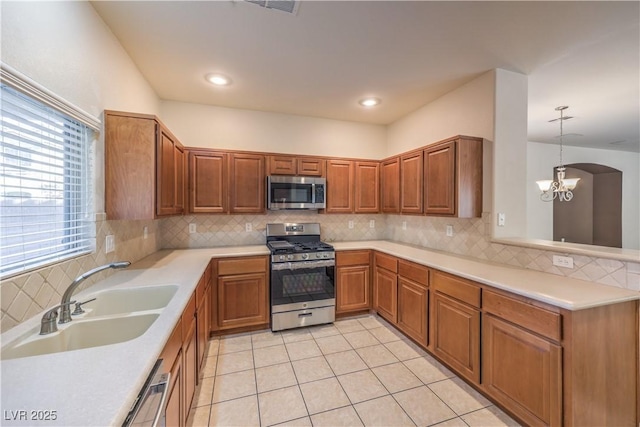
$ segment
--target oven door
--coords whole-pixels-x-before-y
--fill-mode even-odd
[[[335,299],[335,288],[334,284],[335,266],[335,260],[323,260],[321,261],[312,261],[273,263],[271,267],[271,306],[277,306],[301,304],[300,307],[313,307],[315,302],[327,305],[325,301]]]

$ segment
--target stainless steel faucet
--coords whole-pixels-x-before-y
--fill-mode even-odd
[[[109,268],[120,269],[128,267],[131,263],[128,261],[119,261],[97,267],[77,277],[68,287],[63,294],[61,304],[47,311],[42,317],[40,334],[43,335],[58,331],[55,320],[56,320],[58,313],[58,309],[60,309],[60,317],[58,323],[62,324],[72,321],[70,305],[75,303],[75,301],[71,301],[71,296],[76,289],[84,280],[97,273]]]

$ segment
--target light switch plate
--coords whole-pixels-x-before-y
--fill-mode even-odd
[[[402,221],[402,230],[407,230],[407,221]]]
[[[245,223],[245,231],[247,232],[251,232],[252,230],[252,223]]]
[[[553,265],[565,268],[573,269],[574,267],[573,257],[566,256],[553,255]]]
[[[506,220],[506,214],[504,213],[498,213],[497,225],[501,227],[505,226]]]
[[[447,225],[446,228],[446,236],[448,237],[452,237],[453,235],[453,226],[451,225]]]
[[[354,222],[353,220],[349,220],[348,223],[348,227],[349,229],[353,229],[354,227]]]
[[[371,219],[373,220],[370,220],[369,225],[370,228],[375,228],[375,220]]]
[[[195,223],[190,223],[189,226],[189,233],[191,234],[196,233],[197,229],[197,227]]]
[[[148,237],[148,228],[149,227],[145,226],[143,228],[143,239],[147,239]]]

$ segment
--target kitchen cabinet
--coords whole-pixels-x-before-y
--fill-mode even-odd
[[[378,213],[380,210],[379,195],[379,172],[380,166],[379,162],[359,161],[355,161],[355,204],[354,213]]]
[[[170,373],[170,379],[169,388],[167,394],[167,400],[165,412],[167,426],[183,426],[184,403],[182,369],[182,324],[180,319],[174,328],[162,352],[160,357],[163,361],[163,369]]]
[[[380,198],[381,212],[386,213],[400,213],[400,157],[394,157],[394,158],[383,161],[380,166]]]
[[[324,168],[325,160],[318,158],[291,156],[275,155],[271,155],[267,157],[268,165],[268,175],[288,175],[311,176],[319,177],[324,176]]]
[[[433,353],[464,377],[479,385],[480,379],[480,303],[481,288],[473,282],[451,275],[434,270],[432,276],[431,285],[434,291],[430,310],[431,318],[430,342]]]
[[[159,217],[184,214],[185,163],[185,149],[178,140],[155,116],[113,111],[105,111],[105,208],[108,220],[133,220],[154,219]]]
[[[373,289],[374,295],[373,304],[374,308],[382,317],[395,324],[397,320],[397,268],[398,260],[394,257],[377,252],[374,252],[374,280]]]
[[[451,216],[468,218],[473,217],[480,217],[482,212],[482,139],[461,136],[428,146],[424,150],[424,211],[425,215],[444,216]]]
[[[428,343],[428,299],[429,269],[423,266],[403,260],[398,260],[398,304],[397,325],[404,333],[419,343],[426,347]]]
[[[228,212],[228,154],[223,152],[207,150],[190,150],[188,152],[188,166],[189,186],[188,209],[189,213],[206,213],[211,214]]]
[[[365,311],[371,308],[370,285],[371,287],[370,272],[370,260],[371,256],[370,251],[366,250],[360,251],[340,251],[336,252],[336,315]]]
[[[422,214],[423,208],[422,202],[423,194],[423,154],[421,150],[403,154],[400,158],[400,212],[404,214]]]
[[[196,289],[196,303],[197,307],[196,312],[197,359],[197,371],[196,382],[199,383],[200,375],[204,362],[209,339],[210,327],[209,321],[210,317],[209,311],[210,303],[210,291],[209,286],[210,278],[209,267],[207,269],[201,278]]]
[[[507,406],[529,425],[539,425],[562,426],[562,350],[561,346],[524,328],[504,320],[491,314],[485,314],[483,318],[482,334],[483,350],[483,389],[492,397]],[[509,302],[512,307],[517,309],[521,307],[531,312],[531,308],[526,305],[504,297],[496,296]],[[533,308],[542,316],[560,316]],[[529,318],[530,322],[536,322],[536,318]],[[522,315],[522,312],[513,314]]]
[[[327,161],[327,178],[327,187],[326,191],[327,195],[325,213],[352,213],[354,209],[354,161],[331,159]]]
[[[258,326],[269,326],[269,315],[268,256],[259,256],[257,257],[246,257],[222,259],[217,260],[217,326],[217,330],[222,330]]]
[[[181,317],[183,342],[182,347],[183,368],[184,406],[185,411],[183,414],[183,425],[185,425],[188,417],[196,387],[198,370],[197,365],[197,347],[196,324],[196,296],[194,292]]]
[[[230,153],[230,174],[229,178],[230,196],[230,213],[264,213],[265,209],[265,156],[260,154]]]

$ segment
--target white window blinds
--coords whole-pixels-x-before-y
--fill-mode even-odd
[[[0,94],[0,276],[4,277],[9,275],[91,251],[93,247],[93,222],[90,199],[91,195],[90,146],[93,139],[93,131],[84,124],[3,83]]]

